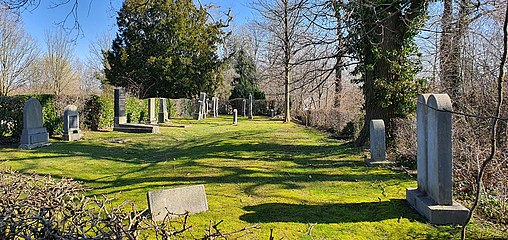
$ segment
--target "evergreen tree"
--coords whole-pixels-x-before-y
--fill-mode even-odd
[[[265,99],[265,95],[263,91],[261,91],[257,83],[258,81],[256,75],[256,65],[254,61],[247,53],[242,47],[239,51],[237,51],[234,57],[234,68],[237,75],[233,79],[233,85],[234,85],[230,99],[239,98],[248,98],[249,94],[252,94],[255,99]]]
[[[190,97],[202,91],[212,93],[220,80],[220,74],[222,62],[217,55],[217,46],[223,33],[222,29],[224,25],[220,22],[216,23],[209,21],[209,16],[205,8],[196,6],[192,0],[126,0],[118,13],[117,24],[119,29],[110,51],[106,52],[105,74],[108,82],[113,85],[126,87],[132,91],[138,93],[139,97],[167,97],[171,98]]]

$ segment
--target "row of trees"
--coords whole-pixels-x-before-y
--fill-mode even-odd
[[[77,89],[84,89],[81,84],[87,80],[91,83],[91,71],[87,71],[86,65],[78,61],[74,56],[74,46],[72,42],[65,33],[61,31],[47,32],[45,35],[46,52],[42,52],[40,47],[35,39],[30,36],[23,28],[23,24],[18,14],[9,9],[5,6],[0,7],[0,47],[1,51],[0,60],[0,96],[4,96],[28,92],[35,93],[75,94]],[[92,91],[98,84],[91,84],[94,86],[88,86],[88,90]]]

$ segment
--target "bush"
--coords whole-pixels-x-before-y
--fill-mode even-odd
[[[84,196],[85,190],[80,183],[67,179],[55,179],[49,176],[43,177],[34,174],[28,175],[9,170],[0,170],[0,228],[0,239],[138,239],[138,237],[147,238],[155,235],[159,239],[186,239],[190,237],[184,235],[190,228],[188,224],[188,214],[184,214],[179,218],[166,217],[163,221],[157,222],[152,221],[148,213],[148,209],[137,210],[134,203],[126,202],[116,206],[112,204],[113,198],[88,197]],[[222,236],[226,236],[242,232],[252,228],[258,228],[257,225],[228,233],[222,233],[217,227],[222,221],[209,227],[202,239],[216,239]]]
[[[134,98],[131,97],[126,99],[126,115],[129,116],[128,122],[133,123],[140,123],[146,121],[148,116],[148,102],[146,99],[142,99]],[[157,113],[157,106],[156,104],[156,115]]]
[[[83,112],[84,124],[88,129],[96,131],[100,129],[104,129],[111,128],[114,122],[114,103],[112,99],[108,98],[101,97],[97,95],[91,95],[85,102]]]

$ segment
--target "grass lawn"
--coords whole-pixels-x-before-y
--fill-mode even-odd
[[[141,208],[147,207],[146,198],[147,191],[197,184],[205,184],[209,208],[208,212],[191,216],[190,223],[194,236],[202,236],[210,221],[225,220],[220,226],[225,232],[257,224],[261,227],[241,239],[267,239],[272,228],[276,239],[446,239],[459,237],[459,229],[455,227],[434,227],[413,211],[405,200],[405,188],[416,186],[416,180],[402,173],[380,168],[366,167],[363,162],[364,150],[347,146],[345,142],[328,138],[325,133],[293,124],[287,124],[258,117],[253,122],[240,117],[238,126],[231,125],[231,116],[200,121],[188,120],[172,120],[171,124],[162,127],[159,135],[110,132],[86,132],[84,140],[77,142],[62,142],[54,139],[51,147],[22,151],[15,148],[0,148],[0,161],[7,161],[7,165],[21,172],[32,172],[76,179],[92,189],[90,195],[98,194],[117,195],[118,203],[124,200],[133,200]],[[508,238],[508,234],[482,224],[472,224],[469,235],[474,238]],[[188,128],[167,127],[170,125],[184,125]]]

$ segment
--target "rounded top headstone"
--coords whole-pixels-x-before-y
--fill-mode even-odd
[[[452,103],[450,97],[447,95],[449,94],[433,94],[429,96],[427,104],[431,107],[437,110],[453,111]]]
[[[77,107],[74,105],[69,105],[64,108],[64,112],[67,111],[77,111]]]
[[[42,128],[43,126],[42,107],[39,101],[36,99],[32,97],[25,103],[23,111],[23,129]]]

